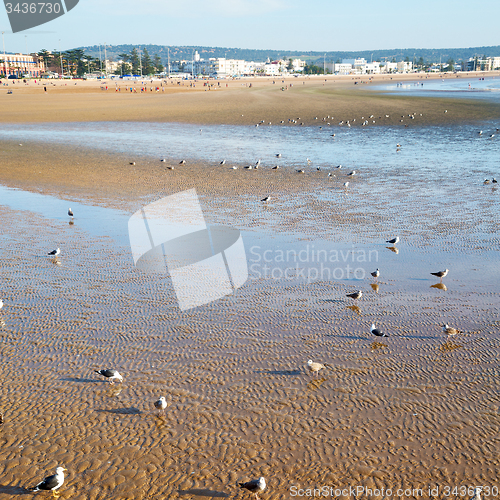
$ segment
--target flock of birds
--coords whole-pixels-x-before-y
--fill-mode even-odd
[[[55,498],[58,489],[64,484],[64,473],[67,469],[60,466],[55,469],[55,474],[49,476],[32,488],[33,492],[44,491],[51,491]],[[245,489],[254,494],[257,499],[259,493],[263,492],[266,488],[266,482],[264,476],[260,478],[238,484],[240,488]],[[112,384],[116,381],[122,383],[123,379],[122,375],[116,370],[112,369],[102,369],[94,371],[104,377]],[[306,367],[310,372],[316,376],[321,370],[327,368],[328,365],[308,360]],[[157,400],[153,404],[160,414],[164,414],[168,405],[165,397],[162,396]],[[447,324],[442,324],[442,332],[449,338],[461,332]],[[370,333],[377,337],[388,337],[388,335],[377,328],[375,324],[371,324]],[[364,294],[359,290],[345,295],[357,302]],[[433,272],[429,274],[440,278],[441,282],[443,278],[447,276],[449,269],[443,271]],[[482,487],[476,487],[474,491],[474,495],[471,500],[480,500],[480,494],[482,491]],[[56,258],[61,254],[60,248],[57,248],[48,253],[49,256]],[[258,169],[261,163],[260,158],[255,164],[244,167],[246,169]],[[369,274],[377,280],[380,275],[380,271],[378,268]],[[400,241],[399,236],[385,242],[395,245]],[[350,127],[351,125],[350,120],[344,121],[342,120],[338,125]],[[491,180],[485,179],[483,184],[497,183],[497,179],[493,178]],[[330,116],[326,116],[321,120],[330,126]],[[70,207],[68,210],[68,215],[73,221],[74,213]],[[300,117],[295,120],[289,118],[288,122],[292,124],[297,124]],[[357,172],[354,170],[347,174],[349,178],[357,175]],[[261,199],[261,202],[267,202],[272,198],[268,195]],[[0,426],[4,421],[3,415],[0,411]],[[188,162],[183,158],[178,165],[184,165]],[[221,167],[227,163],[224,158],[219,164]],[[368,120],[364,120],[361,125],[365,126],[369,124]],[[4,304],[0,298],[0,310],[3,308]],[[350,185],[347,180],[344,184],[344,189]],[[402,145],[398,143],[396,147],[399,152]],[[298,169],[298,173],[305,173],[305,169]],[[276,153],[275,158],[281,158],[281,153]],[[492,140],[495,136],[494,132],[488,137]],[[280,168],[278,164],[271,168],[275,170]],[[329,172],[327,177],[334,177],[335,175]],[[409,119],[414,119],[415,115],[408,115]],[[308,158],[306,163],[311,164],[311,160]],[[482,135],[484,131],[480,130],[478,135]],[[343,165],[339,165],[335,168],[341,169]],[[232,166],[233,171],[237,169],[237,166]],[[166,159],[161,159],[160,162],[166,162]],[[135,162],[130,162],[130,165],[135,165]],[[173,170],[174,166],[170,166],[169,169]],[[335,133],[330,136],[335,138]],[[316,170],[321,171],[320,166]],[[282,119],[281,124],[285,123]],[[261,124],[265,122],[262,119]],[[373,115],[368,118],[372,119]],[[386,118],[390,117],[386,114]],[[304,125],[301,121],[300,125]]]

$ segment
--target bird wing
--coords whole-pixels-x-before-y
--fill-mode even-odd
[[[42,482],[35,486],[35,490],[37,488],[41,490],[51,490],[55,488],[60,486],[61,484],[57,475],[51,475],[43,480]]]

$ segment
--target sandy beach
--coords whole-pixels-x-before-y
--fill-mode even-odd
[[[357,119],[359,125],[362,116],[389,117],[382,124],[399,124],[401,117],[410,114],[424,115],[420,123],[447,124],[460,120],[496,119],[500,112],[497,105],[465,99],[433,98],[389,95],[370,91],[370,87],[381,83],[418,81],[425,82],[444,78],[450,80],[469,78],[498,77],[499,72],[450,75],[423,75],[417,74],[358,76],[337,76],[298,78],[251,78],[228,81],[209,81],[211,91],[199,81],[192,88],[189,81],[174,80],[161,86],[161,82],[146,80],[142,82],[49,80],[38,82],[8,84],[14,94],[0,93],[1,123],[91,121],[148,121],[208,124],[215,123],[250,125],[264,121],[275,125],[292,118],[307,126],[316,124],[315,118],[330,115],[337,121]],[[139,91],[130,93],[130,86]],[[146,87],[147,91],[140,93],[141,87]],[[282,91],[282,86],[288,86],[288,90]]]
[[[377,499],[469,499],[478,484],[490,487],[489,499],[498,496],[500,409],[499,355],[500,293],[495,276],[488,273],[498,260],[498,192],[493,185],[482,186],[485,168],[481,155],[458,176],[440,174],[437,195],[429,189],[428,172],[420,162],[417,144],[404,168],[422,168],[423,174],[405,183],[403,167],[382,178],[371,161],[356,166],[362,174],[349,178],[345,166],[332,181],[309,165],[273,170],[269,157],[258,170],[245,171],[243,161],[221,166],[217,162],[196,160],[179,166],[180,158],[107,151],[86,145],[26,140],[0,140],[0,185],[26,191],[25,211],[0,204],[2,226],[0,296],[6,305],[0,312],[0,410],[5,416],[0,431],[0,499],[31,498],[28,489],[61,464],[69,470],[59,498],[68,500],[252,498],[236,484],[263,475],[268,484],[262,500],[312,497],[301,490],[327,488],[325,498]],[[127,121],[244,125],[298,119],[306,127],[319,124],[314,117],[334,116],[337,121],[374,115],[378,125],[418,134],[418,128],[500,120],[500,107],[494,103],[444,98],[382,95],[343,77],[294,80],[292,89],[281,91],[279,82],[259,81],[249,88],[237,80],[216,91],[171,84],[166,92],[127,93],[93,82],[43,87],[14,85],[14,94],[0,93],[1,127],[22,123]],[[294,248],[300,251],[313,243],[328,248],[375,249],[379,260],[362,264],[368,272],[381,267],[380,280],[274,279],[252,274],[245,285],[223,299],[189,311],[180,311],[168,276],[144,274],[131,264],[130,248],[85,230],[85,205],[103,208],[112,220],[120,220],[151,201],[195,187],[208,223],[238,227],[253,246],[246,248],[248,258],[264,249]],[[78,206],[72,225],[65,212],[52,219],[41,216],[29,197],[34,192]],[[124,375],[124,384],[110,385],[93,371],[113,367]],[[448,262],[455,264],[442,284],[428,272]],[[305,369],[308,358],[329,365],[315,377]],[[164,417],[155,412],[152,401],[165,394],[169,404]],[[440,330],[446,320],[462,332],[449,340]],[[390,336],[376,339],[369,333],[372,321]],[[384,241],[398,233],[402,238],[397,251]],[[364,297],[355,303],[345,294],[363,288]],[[63,251],[56,262],[46,253],[59,245]],[[415,115],[407,130],[399,120],[410,113]],[[496,147],[494,142],[479,144],[483,149]],[[395,143],[387,155],[398,156]],[[411,135],[402,148],[412,148]],[[348,179],[352,192],[341,188]]]

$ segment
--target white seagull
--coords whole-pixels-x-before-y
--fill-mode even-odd
[[[60,253],[60,248],[56,248],[58,249],[52,251],[47,254],[50,256],[52,256],[57,257]]]
[[[264,197],[261,201],[262,202],[266,202],[270,200],[270,196],[268,196]]]
[[[355,300],[356,300],[362,297],[362,291],[358,291],[350,294],[347,294],[346,296],[351,298]]]
[[[383,333],[378,329],[375,326],[375,324],[372,324],[371,327],[370,332],[374,335],[380,337],[388,337],[388,335],[384,333]]]
[[[442,327],[443,333],[446,333],[448,340],[450,336],[453,336],[460,332],[456,329],[451,327],[447,324],[443,324]]]
[[[307,368],[308,368],[310,372],[314,373],[315,375],[322,369],[326,368],[325,365],[324,365],[320,363],[314,362],[311,360],[310,359],[307,363]]]
[[[69,208],[68,211],[68,216],[72,217],[73,219],[74,215],[74,214],[71,208]]]
[[[32,491],[36,492],[41,491],[52,491],[54,497],[56,497],[56,490],[62,486],[64,482],[64,473],[67,469],[60,466],[56,468],[56,473],[46,478],[41,482],[34,487],[33,487]]]
[[[481,500],[480,492],[481,493],[483,489],[482,485],[477,487],[475,487],[474,492],[474,494],[471,500]]]
[[[246,489],[251,492],[255,494],[256,499],[258,499],[258,493],[264,491],[266,487],[266,483],[264,477],[260,477],[259,479],[254,479],[248,482],[244,483],[239,483],[240,488]]]
[[[123,382],[123,378],[119,373],[119,372],[113,369],[102,369],[100,370],[95,370],[95,372],[109,379],[111,383],[112,385],[116,379],[118,381],[121,383]]]
[[[154,404],[155,408],[159,410],[160,413],[164,413],[165,410],[167,406],[167,404],[166,400],[164,396],[161,396],[158,400],[154,402]]]
[[[380,276],[380,272],[378,267],[375,271],[370,273],[372,277],[377,278]]]
[[[220,164],[221,165],[225,165],[226,161],[225,159],[221,161]]]

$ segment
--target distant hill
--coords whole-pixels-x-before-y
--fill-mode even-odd
[[[167,53],[170,48],[170,61],[191,59],[193,51],[197,50],[201,58],[207,59],[211,57],[217,58],[222,57],[260,62],[279,59],[298,58],[311,62],[322,63],[325,56],[326,62],[336,62],[342,59],[364,58],[368,61],[375,60],[394,60],[398,61],[406,59],[418,61],[422,57],[425,62],[447,62],[450,58],[457,62],[468,59],[475,56],[500,57],[500,45],[496,46],[472,47],[466,48],[428,49],[399,49],[343,52],[339,51],[322,52],[310,51],[262,50],[219,47],[143,45],[127,45],[106,46],[107,58],[113,60],[119,60],[119,54],[128,53],[135,47],[142,49],[146,48],[151,56],[158,54],[164,65],[167,61]],[[86,53],[95,57],[99,57],[99,45],[76,48],[84,49]],[[101,57],[104,58],[104,49],[101,45]]]

